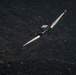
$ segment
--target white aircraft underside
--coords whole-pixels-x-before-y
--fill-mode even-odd
[[[68,10],[64,10],[64,12],[53,22],[50,26],[46,25],[44,25],[40,28],[46,29],[40,34],[39,34],[34,38],[23,45],[24,46],[26,46],[32,42],[40,38],[41,36],[42,35],[48,31],[48,30],[53,28],[58,22],[66,12]]]

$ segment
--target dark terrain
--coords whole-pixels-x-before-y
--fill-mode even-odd
[[[76,14],[76,10],[75,2],[73,2],[73,0],[62,1],[62,0],[57,1],[51,0],[0,0],[0,75],[76,75]],[[42,37],[38,40],[30,44],[26,47],[23,47],[23,44],[27,42],[29,40],[36,36],[37,33],[41,32],[40,27],[44,24],[51,24],[66,8],[67,10],[67,12],[53,29],[48,32]]]

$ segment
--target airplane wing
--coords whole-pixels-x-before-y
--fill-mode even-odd
[[[61,18],[66,12],[68,10],[64,10],[64,12],[52,23],[50,27],[53,28],[58,22]]]
[[[25,46],[34,41],[40,38],[42,36],[38,35],[36,37],[24,44],[23,46]]]

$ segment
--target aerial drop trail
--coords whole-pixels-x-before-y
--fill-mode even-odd
[[[58,22],[66,12],[68,10],[64,10],[64,12],[53,22],[50,26],[48,25],[44,25],[41,27],[45,30],[36,36],[36,37],[24,44],[22,45],[25,46],[26,46],[32,42],[38,39],[45,33],[49,30],[53,28]]]

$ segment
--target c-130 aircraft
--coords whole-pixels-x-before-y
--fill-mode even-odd
[[[48,25],[42,25],[41,28],[45,30],[41,32],[42,33],[37,34],[37,36],[24,44],[22,45],[25,46],[26,46],[34,41],[38,39],[43,35],[49,30],[53,28],[58,22],[66,12],[68,10],[64,10],[64,12],[53,22],[50,26]]]

